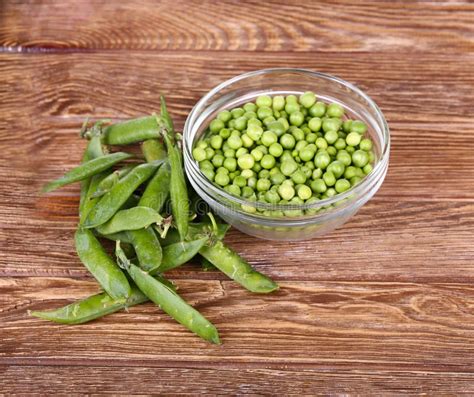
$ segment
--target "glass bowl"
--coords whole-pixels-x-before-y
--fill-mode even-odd
[[[341,79],[325,74],[302,69],[280,68],[254,71],[237,76],[215,87],[198,102],[188,116],[183,130],[185,171],[190,182],[195,190],[210,207],[228,223],[245,233],[268,240],[304,240],[327,233],[342,225],[352,216],[375,194],[382,184],[388,169],[390,142],[389,128],[381,111],[371,98],[353,85]],[[369,128],[365,135],[373,139],[375,158],[373,170],[359,183],[347,191],[326,199],[308,204],[273,204],[250,201],[230,194],[207,179],[192,156],[193,146],[219,111],[236,107],[250,101],[254,101],[258,95],[299,95],[306,91],[314,91],[319,101],[340,103],[345,109],[346,116],[364,121]],[[304,211],[304,215],[293,217],[269,217],[258,212],[267,210],[271,211],[276,209],[286,211],[295,209]]]

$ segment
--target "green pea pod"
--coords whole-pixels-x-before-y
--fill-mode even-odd
[[[81,261],[96,279],[102,287],[113,299],[125,302],[131,292],[129,283],[125,275],[116,264],[108,255],[90,230],[79,228],[75,234],[75,240],[76,250]]]
[[[88,188],[87,194],[86,194],[82,210],[80,216],[80,225],[82,225],[87,217],[89,213],[99,200],[99,198],[92,198],[93,194],[98,188],[98,187],[105,177],[106,178],[108,176],[107,171],[95,175],[90,178],[90,182]]]
[[[163,248],[163,257],[161,266],[159,268],[159,272],[165,272],[169,270],[173,269],[187,262],[193,258],[206,243],[209,239],[206,237],[194,240],[182,242],[178,242],[167,246]]]
[[[230,227],[230,225],[221,223],[217,224],[216,230],[214,230],[212,225],[208,223],[189,223],[188,238],[190,240],[196,239],[200,236],[207,234],[207,235],[211,235],[218,240],[222,240]],[[180,241],[180,237],[178,232],[175,228],[168,231],[168,232],[165,238],[161,240],[162,246],[165,246],[176,243]]]
[[[58,179],[49,183],[43,188],[43,192],[49,192],[65,185],[83,180],[110,168],[115,164],[133,156],[123,152],[118,152],[99,157],[82,164],[66,173],[65,175]]]
[[[138,204],[140,206],[148,207],[156,211],[156,212],[160,212],[169,195],[170,179],[170,167],[168,162],[165,162],[156,172],[152,179],[151,178],[146,187]]]
[[[152,276],[130,262],[120,250],[120,245],[118,242],[117,247],[117,254],[120,266],[126,269],[133,280],[138,287],[147,297],[161,308],[165,312],[181,324],[205,340],[216,344],[220,343],[218,332],[214,325],[195,309],[187,303],[175,292],[167,286],[157,280]]]
[[[161,130],[164,128],[161,119],[154,116],[147,116],[111,125],[104,129],[103,138],[103,143],[110,145],[126,145],[160,137]]]
[[[258,293],[269,293],[279,288],[277,284],[269,278],[253,269],[247,262],[231,249],[223,244],[222,241],[217,241],[213,246],[205,246],[200,249],[199,253],[221,271],[250,291]]]
[[[103,179],[97,188],[95,192],[91,197],[94,198],[101,197],[111,189],[119,180],[130,172],[136,165],[132,164],[124,167],[113,172]]]
[[[132,306],[148,301],[148,299],[134,284],[131,288],[131,292],[126,302],[122,300],[115,300],[105,293],[97,294],[57,309],[46,311],[31,311],[29,314],[36,317],[55,322],[65,324],[82,324]]]
[[[142,152],[147,162],[152,162],[158,160],[165,159],[167,156],[166,150],[161,140],[155,139],[150,139],[143,142],[141,146]]]
[[[170,195],[172,207],[172,214],[182,241],[186,238],[188,230],[189,216],[189,204],[187,188],[181,160],[181,155],[179,149],[173,145],[167,133],[163,134],[166,143],[171,170],[170,181]]]
[[[100,134],[94,134],[91,138],[87,146],[81,163],[85,163],[92,159],[100,157],[105,154],[102,147],[101,141]],[[81,181],[80,196],[79,210],[79,214],[81,214],[84,206],[85,200],[89,187],[91,181],[90,177]],[[82,127],[85,128],[85,125]]]
[[[165,127],[169,132],[174,133],[174,127],[172,119],[169,114],[164,96],[162,94],[160,97],[160,103],[161,107],[160,112],[161,120],[162,120]]]
[[[156,162],[152,163],[142,164],[136,167],[116,184],[109,192],[105,194],[89,213],[84,223],[84,227],[91,228],[99,226],[111,219],[138,187],[153,175],[160,163]]]
[[[104,238],[113,241],[118,241],[125,242],[131,244],[131,239],[129,235],[126,231],[110,234],[100,234],[95,228],[96,235],[98,235],[98,237]]]
[[[151,273],[157,270],[160,266],[162,262],[162,249],[159,241],[154,232],[151,228],[145,228],[147,229],[131,230],[127,232],[128,240],[134,247],[140,267],[144,270]]]
[[[133,283],[131,286],[131,293],[126,302],[115,300],[105,293],[97,294],[77,301],[57,309],[45,311],[29,311],[28,313],[33,316],[58,323],[72,325],[85,323],[113,313],[145,302],[149,300]],[[160,275],[154,277],[174,291],[176,289],[174,284]]]
[[[160,223],[164,220],[159,213],[150,208],[141,206],[137,206],[129,209],[119,211],[108,221],[97,228],[97,231],[102,234],[111,234],[128,230],[135,230],[145,228],[155,223]]]

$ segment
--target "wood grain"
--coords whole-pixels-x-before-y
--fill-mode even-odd
[[[472,122],[474,73],[474,3],[467,1],[258,2],[250,1],[121,1],[85,0],[70,3],[63,0],[21,1],[7,0],[0,9],[0,394],[187,394],[272,395],[357,394],[364,395],[439,394],[450,395],[473,394],[474,334],[474,126]],[[205,344],[148,303],[82,326],[66,327],[27,317],[26,310],[52,308],[99,291],[97,285],[77,259],[71,239],[77,222],[78,186],[70,186],[48,195],[38,194],[41,185],[79,163],[84,145],[76,133],[85,117],[123,119],[157,111],[160,93],[165,94],[178,129],[197,100],[215,85],[239,73],[262,68],[283,66],[308,68],[340,76],[363,88],[381,107],[391,127],[391,160],[386,181],[375,197],[342,228],[326,236],[306,242],[264,243],[232,229],[225,240],[259,269],[279,281],[282,290],[267,297],[248,293],[218,272],[204,272],[193,262],[169,273],[184,296],[218,326],[224,345],[216,347]]]
[[[150,50],[276,51],[369,51],[380,50],[391,52],[406,50],[413,52],[440,50],[445,51],[472,51],[474,47],[472,24],[474,5],[468,1],[445,2],[427,1],[408,2],[402,1],[360,1],[356,3],[345,1],[264,1],[177,1],[167,0],[158,2],[148,1],[111,3],[104,0],[91,2],[71,2],[54,0],[48,8],[43,2],[26,2],[6,1],[0,12],[0,44],[12,51],[103,50],[131,49]]]

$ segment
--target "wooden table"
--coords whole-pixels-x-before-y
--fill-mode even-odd
[[[474,393],[474,106],[474,4],[470,2],[301,2],[119,1],[3,1],[0,10],[0,393],[183,393],[274,394],[357,393],[361,394],[434,393]],[[52,308],[96,292],[99,288],[75,255],[72,238],[77,221],[78,186],[67,187],[45,196],[38,193],[41,184],[79,163],[84,145],[77,132],[85,117],[124,119],[157,111],[160,93],[164,93],[179,128],[195,102],[213,86],[241,72],[276,66],[302,67],[333,74],[353,82],[375,99],[385,113],[392,131],[392,156],[386,181],[376,196],[343,228],[310,242],[262,242],[233,230],[225,240],[259,269],[279,281],[282,291],[268,296],[252,295],[216,272],[204,272],[191,263],[169,274],[186,298],[218,326],[224,345],[215,347],[202,342],[148,303],[82,326],[61,326],[28,317],[27,310]]]

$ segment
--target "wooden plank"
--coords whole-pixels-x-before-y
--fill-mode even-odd
[[[77,125],[85,116],[123,118],[156,111],[159,106],[159,93],[169,97],[170,108],[177,120],[179,129],[183,126],[186,116],[199,98],[216,85],[240,73],[259,69],[284,66],[310,69],[335,75],[348,80],[367,92],[380,106],[390,123],[399,122],[431,123],[427,127],[434,132],[459,122],[470,122],[469,116],[474,97],[471,87],[473,83],[474,53],[459,54],[454,57],[448,53],[386,53],[380,52],[351,54],[336,52],[327,53],[320,57],[310,53],[259,53],[257,58],[253,52],[225,52],[216,57],[215,52],[156,52],[137,51],[129,53],[125,52],[49,54],[24,55],[20,54],[1,54],[0,73],[2,111],[8,119],[20,118],[13,128],[37,127],[38,118],[47,117],[54,120],[70,118],[71,125]],[[25,118],[25,107],[35,113],[35,120]],[[45,140],[47,131],[40,128],[41,138]]]
[[[260,51],[333,51],[344,52],[381,50],[388,52],[398,52],[402,50],[418,53],[426,50],[447,52],[472,51],[474,47],[472,21],[474,13],[474,5],[468,1],[446,2],[419,1],[415,2],[393,1],[388,2],[362,1],[355,3],[348,1],[317,2],[307,1],[272,2],[234,1],[217,2],[209,1],[162,1],[158,3],[148,0],[138,2],[126,1],[111,3],[104,0],[82,1],[72,4],[65,0],[53,3],[30,1],[26,2],[6,1],[0,11],[0,44],[7,50],[34,50],[39,51],[72,50],[107,50],[128,49],[155,50],[232,51],[237,50]]]
[[[0,364],[31,365],[63,365],[168,366],[183,365],[202,368],[220,363],[247,368],[276,368],[284,364],[292,368],[331,368],[369,370],[381,368],[388,370],[472,372],[474,350],[469,342],[474,336],[474,288],[464,284],[441,283],[431,284],[355,282],[283,282],[280,292],[268,295],[250,294],[232,282],[181,280],[177,282],[181,295],[215,323],[220,332],[224,346],[212,346],[198,339],[151,304],[141,305],[88,324],[77,326],[58,325],[27,316],[27,309],[37,310],[51,308],[97,291],[96,283],[65,278],[32,278],[0,278],[0,332],[3,338],[0,348]]]
[[[172,367],[144,367],[76,366],[72,367],[52,366],[0,366],[0,387],[6,395],[42,393],[46,390],[52,394],[80,395],[85,394],[122,394],[124,390],[143,395],[153,394],[168,395],[186,394],[225,395],[304,395],[346,393],[352,394],[369,393],[389,395],[402,394],[434,394],[445,393],[457,395],[474,393],[474,379],[472,373],[430,372],[432,371],[340,370],[290,369],[283,366],[278,369],[245,369],[234,366],[222,366],[218,368]]]

